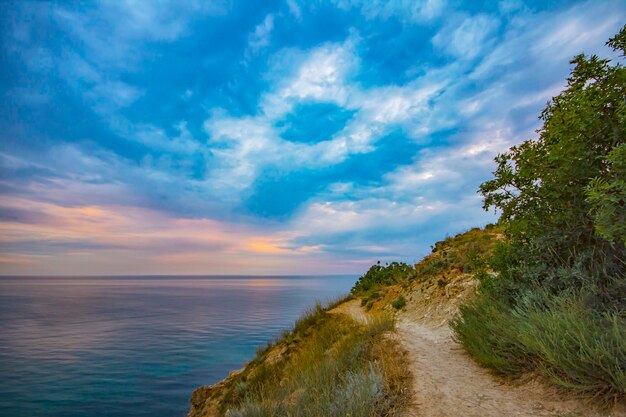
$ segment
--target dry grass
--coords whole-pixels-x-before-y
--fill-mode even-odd
[[[254,360],[239,374],[229,380],[219,390],[219,415],[235,417],[280,416],[342,416],[363,417],[400,415],[410,393],[411,376],[405,364],[405,354],[395,340],[389,336],[394,327],[392,315],[378,315],[364,323],[358,323],[344,315],[329,314],[327,309],[317,305],[298,321],[291,332],[285,332],[280,339],[259,352]]]

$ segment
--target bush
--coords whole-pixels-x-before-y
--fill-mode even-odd
[[[405,297],[402,295],[400,295],[394,299],[391,303],[392,307],[396,309],[397,310],[399,310],[405,307],[407,302],[406,301]]]
[[[461,316],[451,323],[457,338],[479,363],[501,374],[516,376],[531,370],[541,372],[561,387],[599,398],[608,403],[624,397],[626,390],[626,321],[623,315],[616,312],[598,313],[584,304],[587,296],[584,291],[573,295],[569,293],[555,297],[543,289],[537,288],[533,291],[527,291],[515,307],[490,295],[486,295],[461,308]]]
[[[597,397],[607,402],[626,396],[626,225],[626,183],[623,178],[626,171],[626,67],[595,56],[580,54],[570,62],[575,65],[565,90],[551,100],[540,116],[544,123],[536,139],[526,141],[497,156],[494,178],[480,185],[485,209],[494,208],[501,213],[499,223],[506,226],[506,240],[495,247],[492,258],[477,271],[481,283],[479,297],[461,308],[460,317],[452,322],[456,337],[480,363],[502,374],[516,376],[528,370],[541,372],[564,388]],[[618,35],[606,43],[624,57],[626,53],[626,25]],[[434,253],[443,248],[436,245]]]
[[[539,137],[524,142],[497,156],[494,178],[483,183],[480,187],[485,209],[493,208],[502,213],[499,222],[506,225],[507,240],[517,258],[512,266],[537,267],[545,269],[580,266],[587,274],[605,268],[595,277],[598,283],[626,275],[626,201],[625,163],[626,153],[626,68],[622,63],[580,54],[570,62],[575,65],[567,81],[567,88],[549,102],[541,114],[543,125],[537,132]],[[626,53],[626,26],[607,44],[623,58]],[[566,288],[577,283],[563,277],[557,284]],[[505,264],[502,271],[510,277],[518,271]],[[534,279],[555,278],[541,272]],[[546,283],[554,288],[553,282]]]
[[[372,266],[367,272],[367,273],[360,277],[351,291],[352,294],[362,294],[370,291],[374,291],[378,288],[395,284],[406,280],[414,273],[414,269],[405,263],[396,262],[383,266],[378,262],[377,264]]]

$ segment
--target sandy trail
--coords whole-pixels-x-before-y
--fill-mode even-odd
[[[414,401],[406,416],[425,417],[500,417],[507,416],[532,417],[555,416],[587,417],[603,415],[595,411],[591,411],[579,401],[562,399],[553,389],[532,382],[517,387],[502,382],[475,363],[451,337],[451,330],[447,327],[432,327],[403,317],[398,323],[397,332],[404,347],[409,352],[410,364],[414,379]],[[610,414],[614,416],[624,416],[620,411]]]
[[[360,323],[364,324],[368,322],[368,318],[369,314],[362,308],[360,304],[360,300],[354,299],[343,303],[329,311],[330,314],[344,314],[350,316],[354,320]]]
[[[437,326],[416,320],[406,314],[402,314],[397,324],[397,335],[410,360],[409,365],[414,378],[413,389],[413,401],[406,413],[406,417],[585,417],[590,417],[607,415],[595,410],[591,410],[579,400],[565,399],[552,388],[533,382],[518,386],[503,382],[475,363],[453,339],[451,330],[446,326]],[[360,305],[360,300],[351,300],[331,310],[330,314],[346,314],[361,323],[367,323],[369,315]],[[616,417],[625,417],[626,413],[622,409],[609,415]]]

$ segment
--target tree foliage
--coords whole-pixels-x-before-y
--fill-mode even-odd
[[[590,214],[593,216],[597,232],[601,236],[609,240],[619,240],[626,245],[626,145],[622,144],[611,151],[608,155],[609,170],[610,174],[608,178],[603,178],[597,177],[592,180],[587,188],[587,199],[591,206]]]
[[[550,101],[540,117],[544,121],[536,140],[529,140],[498,156],[495,177],[480,186],[486,210],[493,207],[501,212],[501,221],[506,227],[507,239],[496,247],[488,264],[495,273],[482,275],[479,297],[464,305],[452,325],[457,338],[480,363],[503,374],[516,375],[530,371],[542,372],[563,388],[590,395],[609,404],[626,398],[625,348],[626,336],[626,148],[626,67],[608,60],[580,54],[571,61],[574,66],[564,91]],[[624,57],[626,46],[626,26],[607,44]]]
[[[549,102],[540,117],[544,124],[538,131],[538,138],[526,141],[496,158],[497,166],[493,178],[480,186],[485,209],[494,208],[501,211],[501,222],[506,225],[511,244],[526,248],[523,257],[548,264],[569,265],[579,261],[582,253],[592,252],[613,263],[623,272],[626,205],[624,201],[626,114],[626,68],[607,59],[580,54],[571,61],[574,66],[564,91]],[[624,57],[626,42],[626,26],[607,44]],[[598,261],[592,256],[590,262]]]
[[[355,294],[368,291],[379,287],[391,285],[399,282],[407,278],[414,272],[413,268],[406,264],[401,262],[393,262],[384,266],[379,262],[368,269],[366,274],[360,277],[355,285],[352,289],[352,293]]]

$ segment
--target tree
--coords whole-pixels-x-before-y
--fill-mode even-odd
[[[622,144],[611,151],[608,155],[607,160],[609,164],[610,178],[594,178],[590,183],[587,189],[587,199],[591,205],[591,210],[590,212],[593,217],[598,235],[599,235],[611,241],[618,240],[623,244],[626,244],[626,145]]]
[[[570,62],[574,65],[565,90],[549,102],[539,118],[545,123],[538,131],[538,139],[527,141],[496,157],[497,167],[493,178],[480,186],[485,209],[494,208],[501,211],[501,222],[507,225],[507,232],[512,244],[525,248],[526,255],[537,261],[572,265],[584,251],[611,258],[623,272],[625,227],[624,181],[626,122],[626,68],[607,59],[580,54]],[[626,26],[606,44],[624,56],[626,43]]]

